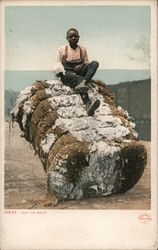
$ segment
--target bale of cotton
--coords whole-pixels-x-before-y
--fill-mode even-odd
[[[17,121],[20,127],[22,136],[31,143],[35,151],[39,156],[48,177],[48,193],[52,196],[56,196],[58,200],[78,199],[92,197],[99,197],[124,192],[133,187],[139,180],[145,168],[147,155],[144,146],[139,143],[137,134],[135,130],[135,126],[128,113],[120,107],[116,107],[114,101],[114,95],[109,92],[105,84],[99,81],[94,81],[92,87],[87,91],[92,100],[96,98],[100,100],[100,106],[93,116],[88,116],[85,105],[79,95],[75,93],[73,89],[62,84],[60,80],[52,80],[50,81],[36,81],[33,85],[22,91],[18,98],[15,106],[10,115],[12,122]]]

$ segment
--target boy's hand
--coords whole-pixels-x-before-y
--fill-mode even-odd
[[[80,70],[82,68],[83,64],[79,64],[81,65],[78,65],[74,67],[74,71],[76,72]]]

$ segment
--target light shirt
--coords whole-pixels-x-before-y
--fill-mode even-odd
[[[83,46],[82,48],[81,45],[79,49],[79,46],[74,50],[73,47],[72,49],[68,43],[67,57],[66,60],[69,61],[82,59],[80,57],[80,48],[81,48],[82,53],[82,57],[84,61],[85,64],[89,64],[89,60],[88,58],[87,51]],[[64,45],[60,47],[57,51],[57,55],[56,62],[58,63],[62,63],[62,59],[65,54],[65,49],[66,45]]]

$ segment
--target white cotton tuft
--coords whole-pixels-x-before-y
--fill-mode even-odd
[[[54,67],[54,69],[56,72],[56,74],[63,73],[63,75],[65,75],[65,71],[63,65],[60,63],[56,63]]]
[[[50,133],[52,134],[48,134],[45,139],[41,141],[41,145],[44,152],[48,154],[51,147],[54,143],[55,142],[55,138],[54,134]]]

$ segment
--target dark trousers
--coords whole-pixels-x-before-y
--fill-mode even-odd
[[[75,88],[81,81],[85,79],[87,82],[91,80],[94,75],[96,71],[99,66],[99,63],[96,61],[92,61],[92,62],[88,64],[84,64],[81,69],[76,72],[75,72],[72,70],[66,70],[65,72],[65,76],[61,76],[63,77],[61,79],[64,84],[69,86],[73,88]]]

